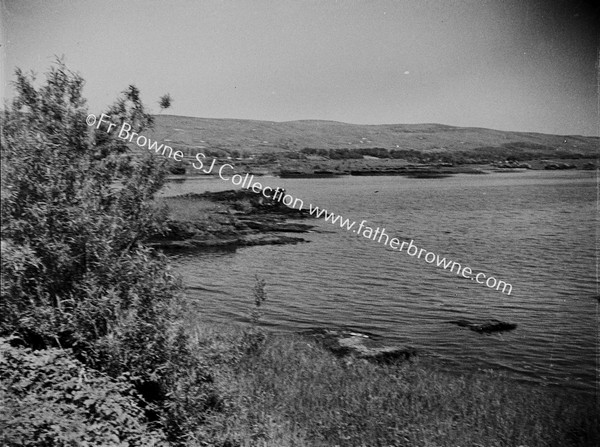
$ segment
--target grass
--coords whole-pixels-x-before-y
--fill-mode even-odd
[[[173,219],[181,221],[187,221],[191,222],[199,220],[203,220],[220,212],[227,211],[227,205],[206,199],[185,197],[167,197],[165,198],[159,198],[155,200],[157,206],[168,206],[169,214]]]
[[[302,336],[265,334],[256,330],[245,332],[234,326],[203,326],[195,328],[193,340],[196,354],[205,357],[213,365],[216,384],[226,404],[223,411],[212,413],[199,439],[211,439],[211,445],[232,446],[465,446],[596,446],[598,439],[597,412],[591,397],[518,383],[493,372],[456,375],[440,372],[436,366],[422,361],[393,365],[376,365],[360,360],[340,359]]]

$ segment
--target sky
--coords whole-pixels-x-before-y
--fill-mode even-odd
[[[167,113],[186,116],[283,121],[317,119],[363,124],[427,123],[558,134],[599,135],[598,54],[600,13],[596,2],[573,0],[233,0],[170,1],[0,0],[0,93],[4,99],[11,97],[15,68],[35,71],[41,79],[58,55],[87,81],[84,92],[91,112],[102,112],[130,83],[137,86],[151,111],[159,113],[158,97],[170,93],[174,103]]]

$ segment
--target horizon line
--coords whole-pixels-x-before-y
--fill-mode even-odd
[[[499,132],[534,134],[556,136],[592,138],[600,138],[600,131],[597,135],[570,134],[550,133],[534,131],[508,130],[503,130],[485,127],[475,126],[460,126],[433,122],[411,123],[382,123],[376,124],[354,123],[325,119],[302,119],[278,121],[273,120],[242,118],[226,118],[204,117],[187,115],[183,115],[154,113],[149,113],[154,117],[170,117],[187,118],[207,120],[228,121],[245,121],[282,124],[300,122],[315,122],[332,123],[353,126],[435,126],[448,127],[458,129],[468,129],[489,130]]]

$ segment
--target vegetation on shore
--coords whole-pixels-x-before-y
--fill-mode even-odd
[[[114,387],[128,394],[130,389],[119,386],[124,381],[132,385],[142,410],[140,423],[162,430],[170,442],[179,443],[200,423],[203,410],[212,403],[211,378],[201,360],[189,354],[187,336],[180,322],[182,313],[181,285],[164,256],[146,247],[143,242],[163,226],[165,213],[154,205],[154,195],[163,185],[165,167],[161,160],[151,155],[132,157],[127,146],[104,128],[90,130],[86,123],[87,111],[82,93],[84,79],[69,71],[60,61],[47,73],[45,85],[36,86],[33,78],[17,70],[15,83],[16,95],[2,115],[2,285],[0,293],[0,336],[6,336],[11,346],[35,349],[65,349],[80,363],[114,380]],[[152,124],[152,118],[145,110],[136,87],[131,85],[106,113],[116,126],[125,122],[138,132]],[[16,445],[45,445],[45,434],[58,424],[42,420],[37,430],[24,423],[0,431],[4,436],[16,435]],[[48,374],[56,380],[77,381],[77,385],[71,392],[80,394],[74,405],[88,405],[85,383],[77,380],[88,373],[74,366],[52,363]],[[97,421],[90,415],[90,422],[98,425],[91,440],[76,437],[63,445],[106,445],[106,436],[120,437],[117,426],[105,420]],[[10,369],[2,371],[3,393],[16,402],[39,385],[35,380],[17,380],[15,384],[25,389],[10,387]],[[68,425],[71,418],[68,405],[60,422]],[[10,363],[3,354],[2,366],[10,368]],[[74,396],[58,397],[68,403]],[[128,442],[141,443],[134,435]],[[27,356],[24,361],[39,362]]]
[[[154,196],[163,184],[167,166],[158,157],[148,154],[132,156],[125,144],[101,128],[93,130],[86,125],[87,110],[82,94],[84,81],[59,62],[48,72],[45,84],[38,87],[32,78],[17,70],[14,101],[2,114],[2,280],[0,294],[0,444],[4,446],[413,446],[590,446],[598,443],[597,406],[589,396],[521,385],[495,374],[450,375],[422,362],[377,365],[350,357],[338,358],[311,340],[298,336],[275,336],[259,329],[258,323],[267,295],[265,283],[258,278],[252,294],[255,305],[251,328],[220,327],[200,322],[202,300],[192,303],[185,301],[181,284],[164,255],[147,247],[148,237],[167,230],[168,210],[157,205]],[[138,133],[152,124],[136,88],[131,85],[107,112],[115,126],[127,121]]]
[[[314,341],[301,336],[268,334],[256,329],[206,324],[199,325],[196,320],[188,329],[190,353],[203,360],[212,378],[213,401],[201,411],[187,416],[201,421],[188,433],[183,444],[191,446],[267,446],[271,447],[380,446],[595,446],[598,441],[597,408],[589,395],[520,384],[493,372],[476,372],[469,375],[454,375],[438,371],[435,364],[417,361],[386,365],[335,356]],[[170,445],[160,427],[147,422],[139,410],[143,407],[126,380],[110,380],[94,370],[82,369],[67,352],[56,350],[37,351],[36,355],[52,359],[43,364],[30,353],[1,345],[1,358],[25,357],[30,366],[15,375],[14,361],[0,362],[0,372],[6,405],[0,413],[0,424],[4,429],[4,445],[135,445]],[[7,382],[9,372],[14,376]]]
[[[217,158],[224,163],[229,159],[243,172],[279,174],[289,172],[308,175],[344,174],[361,175],[403,175],[413,167],[441,168],[448,173],[475,172],[479,169],[508,170],[519,168],[544,169],[595,169],[598,165],[597,150],[600,138],[571,135],[552,135],[528,132],[512,132],[478,128],[465,128],[436,124],[412,124],[362,125],[313,120],[285,122],[226,119],[215,119],[162,115],[157,118],[153,137],[165,141],[188,156],[188,160],[171,166],[173,174],[199,174],[190,166],[198,152]]]
[[[439,371],[434,363],[423,360],[382,365],[349,357],[337,357],[313,340],[301,336],[268,334],[260,344],[249,343],[248,333],[234,327],[203,325],[192,330],[196,353],[208,359],[219,371],[214,375],[217,388],[222,389],[228,405],[220,412],[212,414],[204,431],[218,441],[217,445],[266,446],[497,446],[594,446],[598,439],[598,419],[592,398],[583,394],[554,390],[517,383],[502,375],[491,371],[477,372],[467,375],[455,375]]]

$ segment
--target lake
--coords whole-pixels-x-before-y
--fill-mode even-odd
[[[461,371],[471,369],[499,369],[526,381],[593,391],[595,387],[597,330],[596,267],[596,173],[592,171],[531,171],[480,175],[460,175],[437,179],[415,179],[398,176],[349,177],[314,179],[255,178],[265,185],[284,187],[289,195],[356,221],[367,220],[367,225],[384,228],[389,236],[413,241],[416,245],[512,284],[510,296],[447,271],[321,220],[310,220],[320,231],[303,235],[310,243],[294,245],[245,247],[234,250],[209,250],[173,256],[174,265],[184,278],[187,296],[197,304],[203,319],[218,322],[248,322],[253,303],[252,294],[255,274],[265,279],[268,298],[262,323],[275,331],[298,331],[314,328],[348,328],[384,337],[392,343],[412,345],[425,355],[436,357],[444,368]],[[163,195],[232,189],[232,183],[203,177],[169,184]],[[447,323],[459,319],[478,320],[493,318],[519,325],[514,331],[484,335]]]

